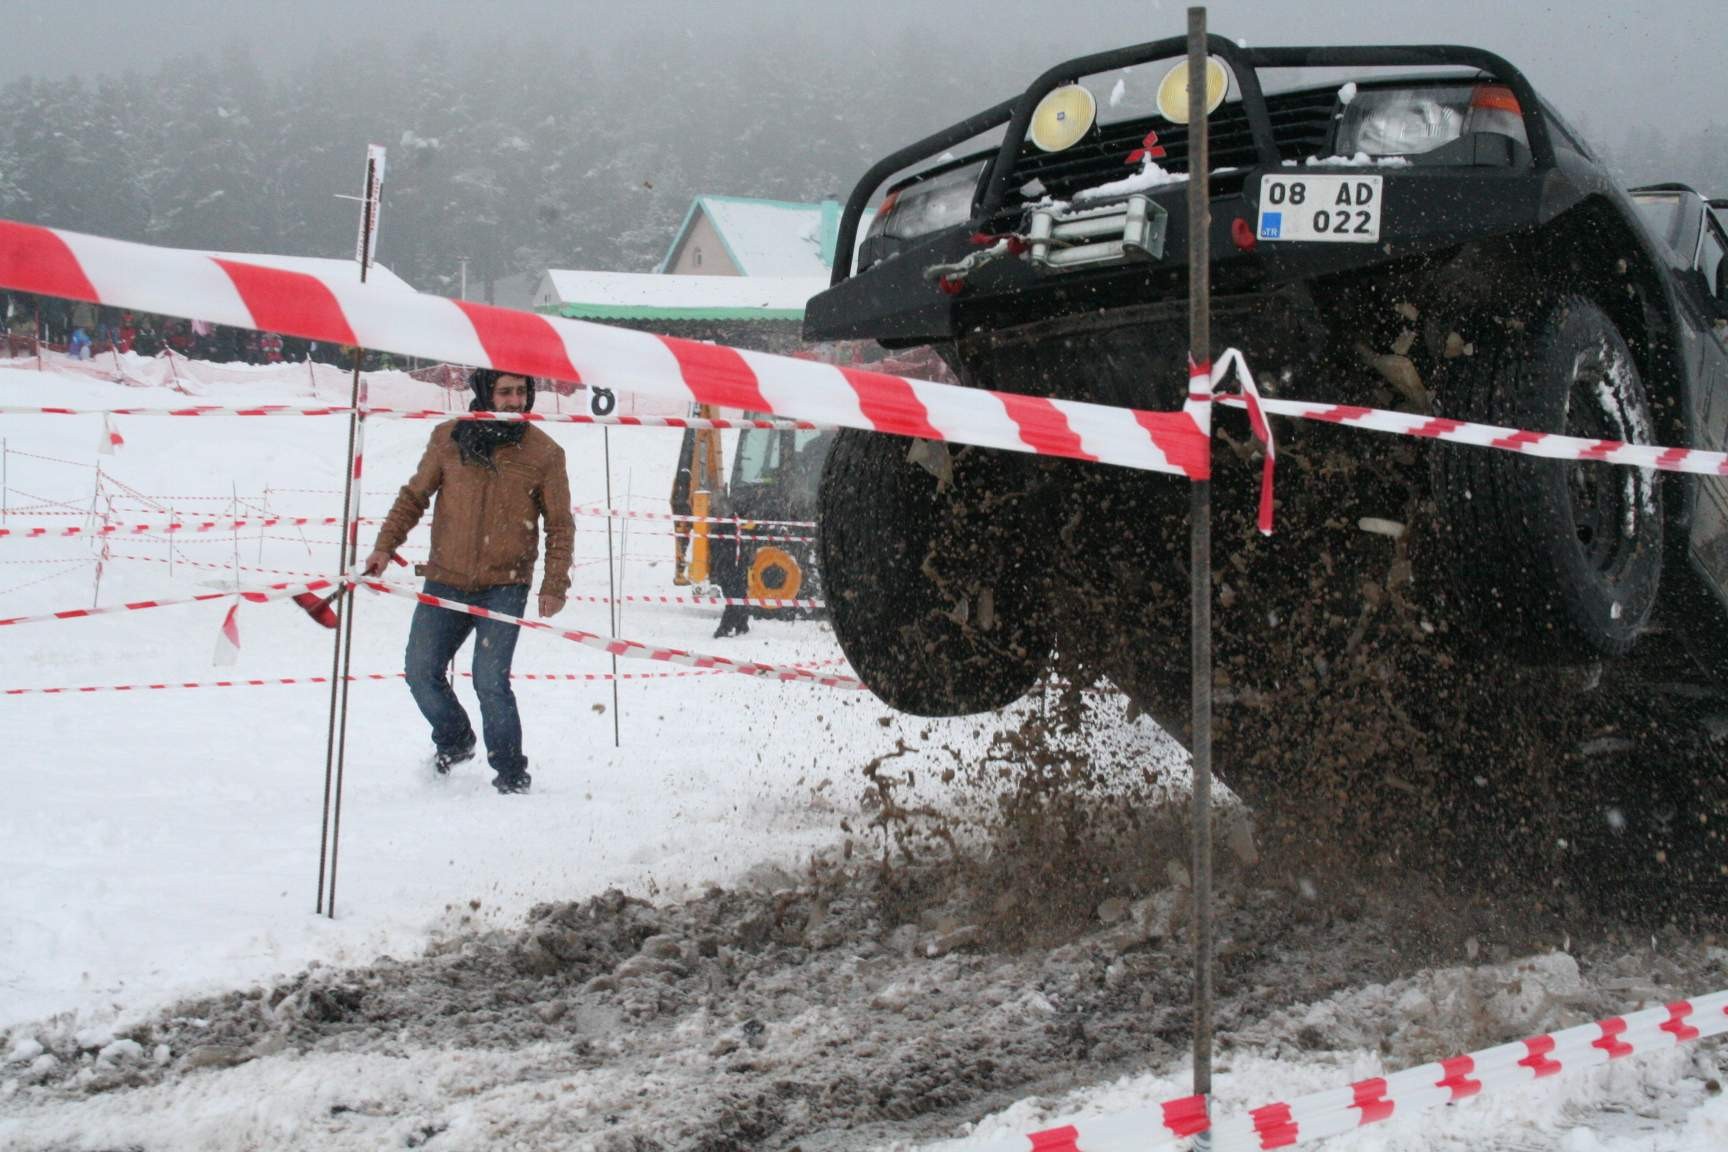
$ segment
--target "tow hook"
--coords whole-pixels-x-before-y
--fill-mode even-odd
[[[963,289],[966,278],[976,269],[994,261],[1023,254],[1028,247],[1026,238],[1014,232],[997,237],[984,233],[975,233],[970,240],[975,245],[988,245],[956,262],[929,266],[924,271],[925,279],[936,281],[943,292],[957,296]]]

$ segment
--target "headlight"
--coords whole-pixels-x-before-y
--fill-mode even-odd
[[[972,201],[981,174],[988,161],[982,159],[914,182],[889,193],[882,203],[867,232],[866,239],[909,240],[966,222],[970,217]]]
[[[1528,146],[1520,109],[1511,91],[1503,86],[1458,84],[1388,89],[1372,89],[1358,92],[1345,107],[1334,148],[1335,155],[1406,156],[1430,152],[1471,132],[1495,132],[1507,135]]]

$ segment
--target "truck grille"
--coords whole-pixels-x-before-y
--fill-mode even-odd
[[[1157,162],[1166,170],[1181,171],[1187,169],[1188,129],[1157,116],[1104,125],[1076,146],[1061,153],[1045,153],[1027,145],[1014,167],[1005,207],[1017,207],[1024,198],[1019,189],[1035,178],[1043,187],[1043,194],[1069,200],[1078,191],[1128,176],[1138,168],[1127,163],[1128,154],[1139,148],[1148,131],[1156,129],[1167,156]],[[1266,98],[1280,159],[1301,161],[1320,152],[1326,145],[1338,103],[1334,89],[1281,93]],[[1210,118],[1212,168],[1246,168],[1258,162],[1244,105],[1239,101],[1223,104]]]

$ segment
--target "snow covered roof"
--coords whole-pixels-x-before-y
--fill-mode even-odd
[[[669,268],[699,214],[705,215],[719,236],[739,274],[748,277],[826,277],[831,270],[840,217],[840,205],[831,199],[820,203],[801,203],[741,197],[704,195],[694,200],[657,272]]]
[[[284,271],[307,273],[329,281],[359,283],[359,265],[351,258],[327,258],[250,253],[206,252],[208,256],[254,264]],[[382,264],[374,262],[368,270],[367,284],[395,291],[414,292],[414,288]]]
[[[829,287],[827,274],[807,276],[713,276],[649,274],[594,271],[548,270],[535,297],[535,308],[566,316],[591,319],[732,320],[800,320],[808,299]]]

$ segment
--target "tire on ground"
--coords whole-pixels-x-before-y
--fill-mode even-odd
[[[1028,462],[1008,454],[851,430],[840,431],[825,464],[818,504],[819,565],[836,636],[857,674],[876,695],[897,710],[930,717],[992,711],[1016,700],[1032,687],[1048,664],[1052,641],[1041,589],[1047,542],[1032,513],[1034,472]]]
[[[1496,450],[1440,443],[1433,456],[1434,490],[1454,567],[1453,583],[1474,627],[1515,654],[1562,660],[1622,655],[1632,647],[1655,606],[1663,562],[1661,489],[1655,471],[1605,464],[1539,459]],[[1629,348],[1610,317],[1591,300],[1574,294],[1522,328],[1500,316],[1482,317],[1471,328],[1475,353],[1444,362],[1436,375],[1436,395],[1441,415],[1463,420],[1598,439],[1652,442],[1651,405]]]

